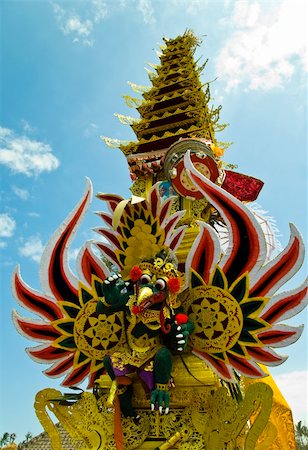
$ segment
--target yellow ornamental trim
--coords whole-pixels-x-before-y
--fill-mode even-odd
[[[182,109],[185,107],[191,106],[193,109],[194,107],[189,101],[185,101],[183,102],[182,102],[172,106],[168,106],[155,111],[155,115],[156,117],[160,118],[160,114],[164,114],[165,112],[169,112],[173,115],[173,111],[179,108]],[[150,114],[154,113],[152,111],[154,104],[153,102],[153,105],[149,111],[147,112],[142,108],[139,109],[139,112],[143,114],[143,115],[148,114],[149,117],[148,120],[151,120],[152,117],[155,117]]]
[[[202,123],[206,118],[208,121],[208,117],[206,113],[202,107],[195,107],[190,110],[186,112],[187,116],[189,117],[198,118]]]
[[[131,108],[135,108],[141,105],[142,104],[142,100],[138,98],[133,97],[128,95],[124,95],[123,97],[127,106]]]
[[[184,97],[183,93],[185,92],[186,88],[184,87],[182,88],[177,90],[169,93],[162,94],[162,96],[157,97],[156,100],[163,101],[171,100],[172,99],[183,96]]]
[[[166,118],[173,117],[176,121],[176,116],[185,114],[188,117],[198,117],[198,118],[202,117],[202,118],[207,116],[204,113],[203,108],[196,108],[195,106],[191,105],[189,106],[191,107],[184,108],[182,109],[178,108],[174,111],[171,112],[169,111],[164,112],[161,116],[153,116],[150,118],[145,120],[146,122],[150,124],[149,126],[151,129],[151,124],[158,120],[161,120]],[[175,123],[180,123],[180,121],[174,122],[168,125],[172,127],[172,128],[177,124]],[[185,119],[181,121],[183,123]]]
[[[127,145],[123,146],[119,146],[120,150],[122,151],[125,156],[127,156],[131,154],[136,153],[138,151],[138,147],[139,143],[137,142],[131,142]]]
[[[175,55],[182,54],[187,54],[187,52],[183,46],[173,46],[172,49],[169,45],[164,52],[163,50],[162,58],[160,59],[172,59]]]
[[[142,110],[144,106],[156,105],[160,103],[161,102],[173,99],[180,97],[184,98],[190,102],[188,103],[192,103],[194,102],[194,98],[200,98],[201,94],[205,95],[200,91],[189,89],[188,90],[186,86],[182,88],[168,93],[162,94],[162,97],[151,98],[146,100],[138,109],[140,111]],[[168,107],[164,109],[168,109],[171,107]],[[161,110],[157,110],[159,111],[163,110],[162,108]]]
[[[183,58],[186,57],[189,59],[193,58],[193,53],[189,52],[190,51],[186,52],[181,49],[182,50],[177,50],[163,54],[161,58],[160,57],[162,66],[163,65],[167,63],[170,63],[177,62]]]
[[[145,120],[147,121],[141,121],[143,122],[132,125],[132,127],[135,133],[137,134],[145,130],[149,127],[150,124],[149,121]]]
[[[142,105],[139,107],[138,108],[138,112],[143,116],[145,116],[147,114],[151,114],[155,103],[151,101],[144,101]]]
[[[124,147],[125,151],[126,152],[127,152],[132,148],[136,149],[137,151],[139,145],[150,143],[158,140],[162,140],[169,137],[176,136],[184,134],[192,135],[195,137],[203,137],[205,132],[207,137],[209,133],[209,132],[208,128],[204,126],[197,126],[193,125],[187,129],[180,128],[175,132],[170,131],[166,131],[162,136],[152,135],[150,139],[141,138],[138,142],[134,143],[133,143],[129,146]],[[121,150],[124,151],[122,147],[121,146]]]
[[[146,129],[140,132],[141,137],[142,135],[152,133],[156,133],[164,130],[168,130],[171,128],[177,128],[175,127],[180,126],[182,127],[191,123],[195,122],[195,118],[194,117],[192,118],[175,122],[171,124],[170,123],[160,126]]]
[[[204,104],[204,93],[201,91],[187,89],[182,93],[182,97],[186,100],[187,100],[191,103],[197,103],[197,105],[199,101],[201,107],[201,104]]]
[[[233,143],[232,141],[228,142],[225,142],[217,141],[217,145],[225,151],[226,149],[230,147]],[[238,167],[236,166],[233,167],[234,169]]]
[[[174,106],[175,110],[174,111],[172,107],[164,110],[161,110],[161,114],[156,114],[147,119],[142,119],[147,121],[150,122],[158,120],[159,120],[180,114],[186,113],[190,111],[195,109],[195,107],[187,102],[181,105],[185,106],[183,105],[189,105],[185,108],[182,108],[177,105]]]
[[[213,106],[210,111],[209,110],[211,116],[211,120],[213,125],[218,122],[220,113],[222,106],[220,106],[214,109]]]
[[[214,126],[215,133],[216,132],[220,132],[224,130],[227,126],[228,126],[230,125],[226,123],[220,124],[215,123]]]
[[[158,77],[157,81],[165,81],[166,78],[171,75],[177,75],[180,77],[182,74],[187,73],[196,72],[196,66],[192,59],[190,61],[185,63],[181,60],[182,67],[168,68],[168,70],[160,71],[158,73]]]
[[[194,76],[189,78],[187,77],[183,78],[182,82],[181,80],[181,84],[183,87],[187,87],[191,89],[192,90],[199,91],[202,87],[202,85],[198,77],[196,76]]]
[[[170,51],[174,51],[178,49],[187,47],[191,47],[195,44],[192,44],[187,37],[180,35],[179,36],[173,39],[164,38],[165,43],[166,41],[167,49]]]
[[[141,119],[140,118],[136,118],[129,116],[116,113],[114,113],[114,116],[116,116],[122,124],[127,125],[131,125],[137,123],[139,123]]]
[[[125,146],[129,144],[129,141],[122,140],[110,138],[105,136],[102,136],[100,137],[108,147],[113,148],[122,148],[122,146]]]
[[[162,72],[163,73],[168,71],[170,67],[171,66],[180,61],[184,66],[187,62],[188,64],[192,59],[191,55],[186,54],[184,55],[172,55],[172,58],[166,59],[164,55],[163,59],[163,63],[157,66],[156,69],[158,73]]]
[[[155,97],[159,91],[159,88],[155,87],[152,87],[149,91],[144,93],[143,96],[143,98],[147,100]]]
[[[198,45],[200,45],[201,41],[202,40],[198,39],[192,32],[188,34],[183,36],[178,36],[177,38],[173,39],[165,40],[167,47],[167,51],[172,52],[182,50],[188,50],[193,52]]]
[[[128,81],[129,86],[130,86],[133,91],[139,94],[141,94],[149,90],[150,88],[150,86],[148,86],[138,85],[132,82]]]
[[[149,62],[147,63],[152,69],[157,70],[160,66],[159,65],[154,63]]]
[[[150,80],[152,81],[157,77],[157,73],[155,72],[154,72],[146,67],[144,68],[147,73]]]
[[[168,81],[161,80],[157,80],[154,87],[149,91],[144,93],[143,96],[146,99],[150,99],[154,97],[157,101],[162,95],[167,95],[170,93],[158,95],[160,90],[167,87],[171,88],[179,83],[181,84],[181,87],[175,90],[175,92],[182,92],[185,88],[189,87],[196,90],[200,89],[201,84],[197,76],[193,73],[187,71],[186,74],[182,75],[177,78],[174,78]]]
[[[189,87],[192,89],[200,89],[201,84],[197,76],[191,72],[187,71],[187,72],[177,78],[173,78],[169,80],[159,80],[155,83],[155,87],[154,87],[149,91],[142,96],[145,98],[155,97],[158,98],[158,94],[159,90],[167,88],[171,89],[175,86],[180,83],[181,87],[176,89],[178,91],[182,90],[185,87]]]

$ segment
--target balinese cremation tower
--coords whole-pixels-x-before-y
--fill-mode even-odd
[[[287,346],[299,338],[302,329],[280,324],[300,311],[306,306],[306,284],[288,292],[275,293],[298,271],[304,259],[304,248],[300,235],[292,224],[289,245],[272,260],[269,238],[270,228],[265,231],[247,203],[256,199],[263,185],[262,181],[235,171],[221,159],[228,145],[217,141],[216,134],[226,126],[218,123],[220,108],[212,108],[209,84],[202,85],[199,77],[206,64],[199,67],[193,56],[199,42],[190,30],[175,39],[166,39],[161,49],[160,62],[149,75],[152,86],[147,88],[130,84],[143,98],[125,97],[127,104],[139,111],[140,119],[117,115],[122,122],[130,124],[136,136],[136,142],[124,142],[104,137],[107,144],[119,147],[126,157],[133,182],[131,200],[115,194],[97,194],[98,198],[106,202],[109,211],[98,213],[105,225],[96,229],[101,238],[97,243],[85,243],[78,258],[79,276],[74,276],[67,263],[67,248],[90,202],[92,189],[89,181],[84,196],[47,245],[41,264],[43,293],[36,292],[26,285],[17,271],[14,275],[15,294],[20,304],[40,316],[40,320],[24,319],[14,312],[14,321],[20,332],[42,344],[27,351],[32,358],[51,365],[45,372],[49,377],[64,376],[62,386],[73,387],[71,394],[52,389],[45,389],[37,394],[35,405],[38,418],[49,435],[54,450],[63,449],[59,435],[48,413],[52,412],[71,437],[73,449],[144,449],[220,450],[227,449],[295,449],[292,413],[265,366],[280,365],[286,358],[278,354],[273,348]],[[78,390],[77,386],[86,378],[89,391]]]

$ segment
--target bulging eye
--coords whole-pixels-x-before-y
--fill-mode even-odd
[[[151,281],[151,277],[149,275],[145,274],[143,274],[140,278],[140,284],[149,284]]]
[[[166,287],[166,282],[162,279],[158,279],[155,284],[155,288],[160,291],[164,290]]]

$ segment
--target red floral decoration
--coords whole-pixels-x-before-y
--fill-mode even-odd
[[[138,306],[134,305],[132,307],[132,313],[136,315],[140,313],[140,310]]]
[[[140,278],[142,274],[142,271],[139,266],[133,266],[130,272],[130,278],[133,282],[137,282]]]
[[[180,279],[175,277],[171,277],[167,282],[169,291],[171,294],[175,294],[179,292],[181,287],[181,283]]]
[[[176,314],[175,318],[176,324],[180,325],[185,324],[188,322],[188,316],[186,314],[182,313],[177,313],[179,314]]]

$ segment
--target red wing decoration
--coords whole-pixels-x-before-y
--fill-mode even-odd
[[[98,314],[95,307],[102,296],[102,281],[111,274],[105,263],[92,251],[91,242],[87,242],[81,249],[77,258],[77,276],[73,274],[68,264],[68,250],[75,233],[90,203],[92,195],[92,186],[88,179],[85,194],[72,212],[51,238],[44,252],[41,262],[41,270],[42,286],[47,294],[33,290],[24,283],[18,271],[14,273],[13,282],[15,295],[21,305],[41,317],[41,320],[23,318],[14,311],[13,318],[16,328],[25,336],[43,344],[27,350],[28,354],[36,361],[52,365],[44,371],[50,377],[65,377],[62,384],[67,386],[81,383],[85,378],[89,376],[89,386],[93,386],[94,380],[102,373],[104,356],[114,351],[125,342],[125,327],[123,311],[108,314]],[[106,201],[111,213],[98,213],[107,227],[95,229],[106,240],[96,244],[111,265],[128,272],[134,264],[130,265],[129,260],[133,258],[143,260],[147,257],[154,257],[159,249],[169,248],[174,251],[180,244],[186,227],[175,228],[185,212],[179,211],[171,215],[172,198],[163,201],[159,198],[157,185],[150,192],[149,200],[142,199],[124,200],[118,195],[98,194],[99,198]],[[104,329],[104,333],[96,333],[97,328]]]
[[[249,377],[261,377],[265,375],[258,363],[270,366],[281,364],[287,358],[277,354],[271,347],[284,347],[296,341],[301,335],[302,327],[292,327],[280,324],[281,320],[289,319],[302,310],[307,304],[307,283],[292,291],[274,295],[276,291],[298,271],[304,259],[304,245],[296,228],[291,224],[291,237],[288,246],[272,261],[266,262],[265,240],[260,226],[249,209],[220,187],[211,182],[194,167],[187,152],[185,156],[185,165],[189,178],[221,215],[226,223],[229,234],[229,246],[225,254],[220,257],[218,240],[214,231],[200,223],[200,232],[187,259],[187,271],[190,270],[190,303],[187,312],[196,327],[190,339],[194,354],[205,360],[222,379],[234,381],[233,370]]]

